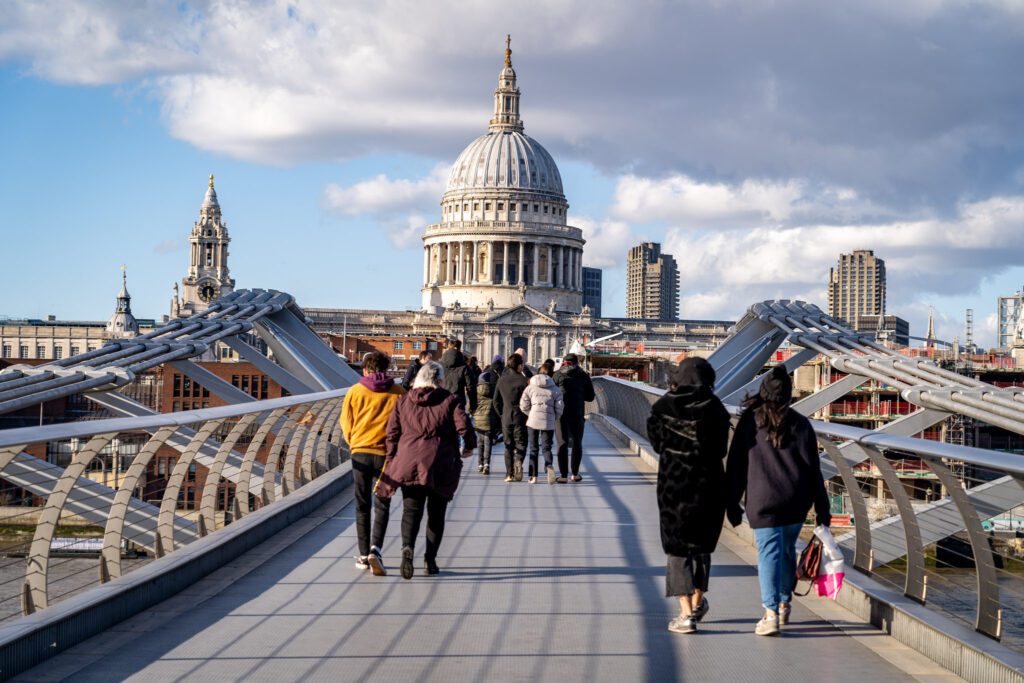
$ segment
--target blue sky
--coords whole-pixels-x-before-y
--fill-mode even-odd
[[[978,342],[992,343],[995,297],[1024,285],[1024,87],[1017,73],[1024,60],[1024,6],[1013,0],[969,3],[910,0],[904,3],[718,2],[650,3],[641,13],[615,3],[564,1],[497,9],[485,3],[453,3],[205,2],[132,5],[97,0],[72,4],[0,0],[0,200],[4,205],[0,316],[103,320],[112,312],[121,263],[127,263],[134,310],[141,318],[166,314],[172,287],[187,269],[186,239],[212,171],[232,238],[230,267],[239,287],[270,287],[292,292],[303,306],[416,308],[422,264],[417,227],[435,220],[447,164],[486,126],[506,31],[511,32],[527,132],[548,147],[560,165],[573,223],[589,238],[584,261],[606,269],[605,312],[624,313],[623,264],[628,246],[643,239],[659,240],[681,263],[683,317],[735,318],[753,301],[777,297],[805,298],[824,306],[824,280],[839,251],[871,247],[889,263],[889,310],[910,319],[915,333],[922,333],[929,304],[937,308],[939,336],[962,335],[964,308],[974,307]]]

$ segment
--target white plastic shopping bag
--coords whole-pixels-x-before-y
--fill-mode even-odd
[[[820,571],[815,583],[819,597],[826,597],[835,600],[842,586],[845,574],[844,557],[828,527],[820,525],[815,528],[814,533],[822,543],[823,560]]]

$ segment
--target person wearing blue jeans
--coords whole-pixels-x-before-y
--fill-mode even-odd
[[[564,402],[562,393],[553,380],[554,368],[554,360],[548,359],[541,364],[537,374],[530,379],[520,398],[519,408],[527,416],[526,425],[528,429],[530,463],[529,468],[529,480],[531,484],[536,482],[538,473],[538,451],[543,450],[548,484],[556,484],[556,478],[553,466],[552,444],[555,427],[564,410]]]
[[[744,511],[741,501],[745,498],[745,513],[758,545],[758,571],[764,614],[755,627],[755,634],[767,636],[779,635],[781,626],[789,622],[791,594],[795,584],[796,556],[795,545],[810,508],[814,507],[817,523],[829,527],[831,521],[829,499],[824,485],[816,436],[807,418],[788,407],[792,399],[792,382],[785,366],[776,366],[766,374],[758,394],[746,402],[746,409],[738,421],[728,455],[727,474],[730,489],[727,504],[727,518],[735,526],[742,522]]]

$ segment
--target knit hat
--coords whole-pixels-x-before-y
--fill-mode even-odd
[[[492,364],[501,363],[503,364],[505,360],[503,356],[501,354],[497,354],[495,355],[494,355],[491,362]]]
[[[787,370],[784,365],[776,365],[769,372],[765,374],[759,392],[760,398],[767,403],[778,405],[787,405],[792,399],[792,381]]]

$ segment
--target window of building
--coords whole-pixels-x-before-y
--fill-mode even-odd
[[[80,347],[76,346],[71,346],[70,349],[70,355],[73,356],[79,355],[80,351]]]
[[[41,359],[45,358],[45,347],[41,345],[36,345],[36,358]]]
[[[543,213],[547,214],[549,209],[548,205],[544,205],[543,209]]]
[[[250,378],[246,375],[241,376],[241,390],[247,393],[249,392],[250,384]]]
[[[176,400],[172,402],[172,412],[179,412],[181,409],[181,402]]]
[[[259,375],[251,375],[251,389],[250,394],[255,398],[259,398]],[[203,395],[208,398],[208,393]]]
[[[503,209],[503,202],[497,202],[496,210],[498,211],[502,211]]]
[[[419,341],[414,341],[413,343],[412,341],[412,346],[413,350],[422,350],[423,346],[423,343]]]
[[[63,350],[61,346],[54,346],[54,359],[61,359],[63,356]],[[21,346],[19,356],[21,358],[28,358],[28,346]]]
[[[484,209],[487,211],[491,210],[491,206],[490,202],[485,202]]]
[[[479,202],[474,202],[473,206],[473,210],[475,211],[479,211]]]
[[[172,397],[181,397],[181,382],[182,376],[179,374],[174,374],[172,381]]]
[[[2,358],[12,358],[12,346],[8,344],[4,344],[2,348]]]
[[[538,211],[539,213],[539,204],[534,204],[533,207],[533,212],[537,213]]]
[[[393,350],[403,350],[404,348],[404,342],[402,341],[394,341],[393,346]]]
[[[518,209],[516,203],[510,203],[509,206],[509,210],[510,212],[514,212]]]
[[[191,378],[187,376],[182,376],[182,396],[192,396],[192,383]]]
[[[469,209],[469,205],[468,203],[464,203],[463,207],[463,211],[468,211]]]
[[[260,378],[260,398],[262,399],[268,397],[268,381],[266,376],[262,375]]]

